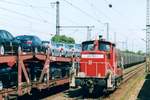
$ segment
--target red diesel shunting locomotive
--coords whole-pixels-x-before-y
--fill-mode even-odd
[[[103,39],[99,39],[99,40],[90,41],[86,41],[82,43],[82,50],[81,55],[79,72],[76,78],[76,85],[81,86],[85,93],[90,93],[97,92],[97,90],[102,89],[109,90],[113,90],[118,86],[122,79],[123,74],[123,70],[122,66],[117,66],[117,55],[116,51],[115,44],[112,43],[104,40]]]

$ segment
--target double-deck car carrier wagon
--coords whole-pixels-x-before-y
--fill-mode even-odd
[[[32,95],[31,90],[34,88],[41,90],[43,89],[50,88],[56,86],[67,84],[69,83],[70,79],[70,70],[73,66],[76,61],[76,58],[56,57],[50,55],[48,51],[46,54],[42,53],[36,53],[38,54],[30,53],[24,54],[20,52],[18,55],[6,55],[0,56],[0,100],[4,99],[8,99],[15,96],[16,97],[21,96],[25,94],[27,94]]]

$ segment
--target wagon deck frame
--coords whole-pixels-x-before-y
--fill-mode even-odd
[[[5,88],[7,89],[0,90],[0,99],[5,97],[13,95],[20,96],[21,96],[28,93],[29,95],[32,88],[43,89],[49,88],[55,86],[63,85],[64,84],[69,83],[70,80],[69,77],[63,78],[64,79],[50,80],[49,77],[50,77],[49,72],[50,63],[53,62],[75,62],[80,60],[77,58],[72,58],[58,57],[50,56],[47,52],[47,54],[38,53],[40,54],[21,54],[23,53],[16,55],[8,55],[0,56],[0,64],[7,63],[8,65],[13,64],[19,64],[17,65],[18,69],[18,76],[15,77],[18,77],[18,82],[16,86],[9,88]],[[28,60],[31,61],[32,61],[33,58],[35,58],[39,60],[44,62],[43,68],[41,73],[40,78],[37,82],[31,82],[31,81],[28,75],[24,61]],[[46,73],[48,81],[45,83],[46,82],[42,82],[43,77]],[[24,74],[26,82],[22,82],[22,74],[23,76]]]

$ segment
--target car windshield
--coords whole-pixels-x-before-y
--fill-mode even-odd
[[[8,39],[13,39],[13,37],[11,33],[7,32],[7,35]]]
[[[74,45],[66,44],[65,47],[66,48],[70,49],[74,48]]]
[[[47,44],[51,43],[48,41],[42,41],[42,43]]]
[[[13,39],[13,38],[12,34],[7,31],[3,30],[0,30],[0,38],[9,39],[9,40]]]
[[[75,44],[75,49],[81,49],[81,44]]]
[[[58,43],[54,45],[57,47],[63,47],[63,44],[60,44]]]
[[[85,51],[89,51],[94,50],[94,41],[86,41],[88,42],[83,42],[82,45],[82,50]],[[98,48],[99,48],[100,51],[110,51],[110,44],[109,43],[100,41],[99,44]]]
[[[23,40],[32,40],[34,38],[31,36],[17,36],[16,39]]]

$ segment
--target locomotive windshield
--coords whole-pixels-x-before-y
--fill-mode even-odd
[[[82,51],[90,51],[95,49],[94,42],[95,41],[86,41],[88,42],[83,42],[82,45]],[[110,51],[110,43],[101,41],[99,41],[99,44],[98,49],[101,51]]]
[[[94,50],[94,41],[90,41],[82,43],[82,51],[89,51]]]
[[[101,42],[99,46],[99,50],[102,51],[110,51],[110,45],[107,43],[105,43]]]

